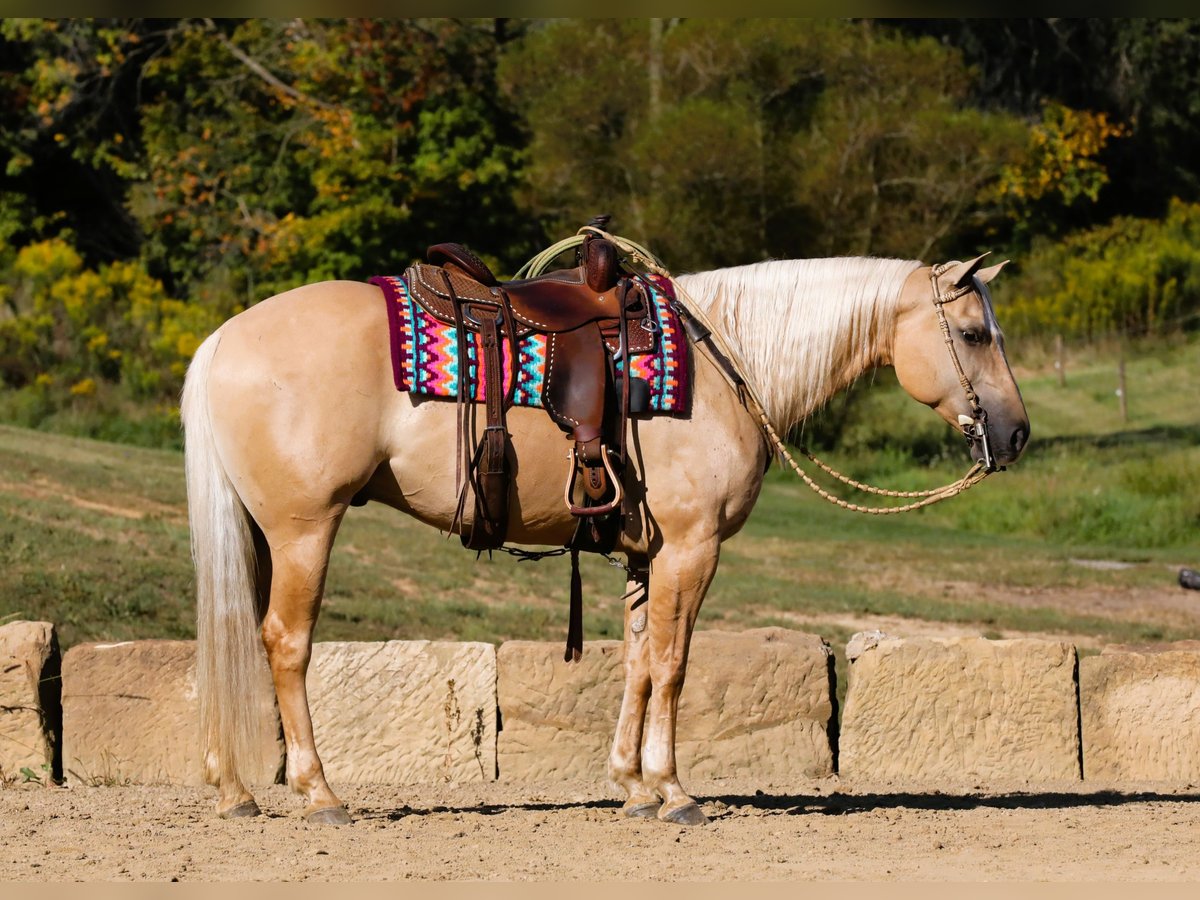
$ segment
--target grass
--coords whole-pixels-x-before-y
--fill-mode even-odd
[[[1121,421],[1117,395],[1116,352],[1080,351],[1077,358],[1068,358],[1067,386],[1061,388],[1049,358],[1039,354],[1039,367],[1016,370],[1032,425],[1032,439],[1021,464],[979,486],[968,499],[944,504],[921,513],[916,520],[955,530],[996,537],[1027,537],[1071,549],[1074,555],[1099,555],[1143,561],[1194,553],[1200,531],[1200,490],[1195,482],[1200,466],[1200,340],[1194,337],[1145,347],[1129,358],[1127,368],[1129,421]],[[965,467],[960,441],[925,409],[905,400],[890,374],[858,400],[833,458],[851,474],[900,488],[926,487],[948,481]]]
[[[64,385],[49,387],[33,384],[20,388],[0,389],[0,422],[62,434],[147,447],[182,449],[182,439],[177,408],[162,404],[135,401],[117,386],[102,383],[95,396],[81,397],[72,396]]]
[[[64,647],[82,641],[194,637],[193,592],[181,455],[171,451],[151,450],[0,426],[0,622],[20,617],[55,621]],[[536,566],[504,559],[477,563],[453,541],[391,510],[371,506],[350,512],[335,550],[319,632],[320,639],[435,638],[473,640],[549,638],[565,630],[566,565],[562,559]],[[621,574],[598,558],[585,559],[589,636],[620,636]]]
[[[1197,637],[1196,620],[1186,609],[1151,614],[1128,599],[1172,589],[1175,566],[1199,563],[1200,490],[1193,482],[1200,469],[1200,343],[1194,340],[1129,358],[1130,422],[1121,423],[1109,386],[1116,372],[1111,356],[1073,360],[1065,390],[1047,365],[1019,372],[1035,434],[1025,460],[955,501],[900,518],[882,519],[850,514],[823,503],[787,472],[772,470],[746,531],[728,543],[699,626],[739,629],[774,624],[811,629],[838,645],[873,616],[908,619],[917,631],[932,622],[967,627],[989,635],[1031,633],[1090,637],[1100,642],[1149,641]],[[0,621],[29,617],[54,621],[65,647],[80,641],[193,636],[193,599],[181,454],[0,426]],[[335,549],[317,639],[559,640],[566,634],[568,562],[561,558],[533,565],[501,557],[477,562],[453,540],[388,509],[372,506],[350,511]],[[945,441],[934,418],[882,379],[862,402],[832,463],[897,487],[931,485],[955,478],[967,465],[961,447]],[[586,635],[589,639],[620,636],[623,574],[598,558],[585,557]],[[865,418],[895,428],[891,442],[858,424]],[[1080,558],[1123,562],[1125,569],[1095,569],[1075,562]]]

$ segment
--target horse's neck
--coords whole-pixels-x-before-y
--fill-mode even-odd
[[[705,313],[728,344],[738,368],[757,391],[776,427],[790,429],[867,371],[889,361],[898,301],[905,279],[920,264],[912,261],[847,258],[841,259],[777,261],[686,276],[679,279],[684,291]]]

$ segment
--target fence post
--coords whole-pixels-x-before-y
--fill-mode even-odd
[[[1127,392],[1126,385],[1126,363],[1123,346],[1118,362],[1118,385],[1117,392],[1119,399],[1119,404],[1121,419],[1123,423],[1128,423],[1128,417]]]

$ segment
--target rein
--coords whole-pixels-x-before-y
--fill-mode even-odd
[[[959,359],[943,306],[970,292],[975,286],[973,282],[943,294],[937,279],[949,269],[948,262],[932,267],[930,275],[934,306],[947,349],[972,412],[972,416],[959,416],[959,424],[968,440],[981,442],[984,460],[975,463],[960,479],[938,488],[920,491],[895,491],[862,483],[838,472],[801,446],[800,452],[828,475],[857,490],[879,496],[916,500],[905,505],[888,507],[863,506],[840,499],[821,487],[798,464],[774,428],[757,393],[737,367],[728,346],[696,302],[655,256],[639,244],[590,225],[581,228],[577,235],[559,242],[532,259],[516,274],[518,278],[539,274],[559,254],[582,243],[584,233],[591,232],[607,238],[649,272],[670,279],[676,290],[688,302],[676,304],[684,325],[694,343],[703,346],[750,413],[756,417],[769,445],[818,496],[843,509],[871,515],[890,515],[919,509],[953,497],[976,485],[997,469],[989,442],[986,413]]]

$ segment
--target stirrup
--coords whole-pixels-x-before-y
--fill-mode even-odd
[[[573,446],[568,450],[569,469],[564,491],[564,501],[572,515],[577,517],[606,515],[620,508],[623,498],[622,484],[611,465],[606,444],[601,444],[601,455],[604,468],[614,488],[615,495],[613,500],[601,506],[578,506],[573,501],[573,493],[579,468],[576,452]]]

